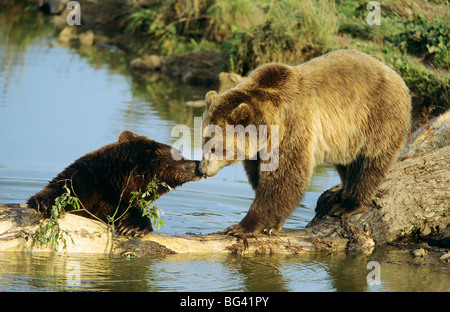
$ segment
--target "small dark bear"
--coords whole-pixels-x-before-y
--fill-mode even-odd
[[[36,209],[47,217],[50,217],[50,210],[56,199],[66,191],[64,186],[72,187],[74,192],[81,202],[86,210],[107,223],[107,215],[111,216],[117,210],[116,216],[122,215],[129,206],[133,191],[145,191],[148,185],[156,176],[160,182],[164,182],[172,188],[179,186],[186,182],[200,180],[202,175],[197,170],[198,162],[182,158],[178,150],[165,144],[159,143],[144,136],[137,135],[129,131],[124,131],[119,135],[118,142],[107,145],[81,157],[54,178],[44,189],[33,196],[27,201],[28,207]],[[150,219],[142,215],[142,212],[133,205],[115,224],[116,231],[123,235],[144,235],[153,231]],[[159,196],[169,192],[167,187],[161,185],[158,189]],[[83,216],[93,218],[90,214],[84,211],[77,211],[76,213]],[[74,210],[73,206],[67,206],[66,211]],[[178,157],[173,157],[174,153]]]

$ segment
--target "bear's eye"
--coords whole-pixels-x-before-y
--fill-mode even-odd
[[[215,153],[216,149],[215,147],[212,147],[210,150],[211,153]]]

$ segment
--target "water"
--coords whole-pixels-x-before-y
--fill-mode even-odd
[[[128,58],[119,51],[105,47],[79,50],[55,44],[53,26],[44,18],[19,10],[19,12],[1,11],[0,16],[0,134],[0,203],[25,203],[28,198],[43,188],[47,182],[77,158],[108,143],[114,142],[121,131],[127,129],[170,145],[177,140],[170,135],[174,125],[183,124],[193,128],[194,118],[202,115],[204,109],[187,106],[186,101],[202,99],[208,89],[184,85],[163,77],[156,76],[144,77],[132,74],[127,70]],[[0,291],[292,291],[366,291],[411,290],[411,271],[403,277],[396,273],[400,265],[382,264],[382,272],[391,272],[382,276],[380,285],[368,285],[366,278],[369,271],[366,266],[371,257],[359,254],[287,256],[185,255],[169,255],[130,259],[86,254],[65,256],[39,253],[26,253],[2,252],[0,256]],[[239,221],[245,214],[253,199],[254,195],[241,164],[224,168],[216,177],[187,184],[159,199],[157,205],[165,212],[163,232],[176,234],[191,233],[205,234],[218,231]],[[285,225],[286,228],[302,228],[312,218],[316,200],[323,191],[338,183],[338,175],[330,165],[317,169],[307,193]],[[414,273],[433,277],[435,282],[415,282],[417,290],[449,290],[442,275],[448,276],[448,270],[440,267],[406,267]],[[382,262],[393,251],[380,250],[375,259]]]
[[[238,291],[319,291],[334,290],[333,280],[328,271],[328,266],[336,261],[331,260],[327,264],[316,260],[314,256],[307,256],[302,259],[295,257],[273,256],[247,257],[231,255],[169,255],[130,259],[92,255],[80,255],[64,257],[56,255],[16,253],[0,253],[0,264],[2,268],[0,275],[0,291],[58,291],[62,290],[77,291]],[[344,288],[339,290],[360,290],[367,286],[363,278],[359,286],[353,283],[355,288]],[[81,273],[77,276],[71,273],[74,268],[78,268]],[[351,275],[344,278],[351,280],[355,275]]]
[[[450,291],[449,270],[436,265],[419,265],[424,260],[416,259],[409,264],[399,263],[408,257],[408,251],[400,251],[393,248],[378,248],[370,256],[359,254],[339,254],[288,256],[281,255],[265,256],[248,256],[216,254],[161,255],[139,258],[108,257],[100,255],[81,254],[66,256],[52,254],[9,252],[0,253],[0,291],[89,291],[192,292],[255,292],[352,291],[366,291],[370,292],[391,291]],[[380,265],[380,278],[379,283],[366,281],[371,270],[366,267],[370,261],[377,261]]]

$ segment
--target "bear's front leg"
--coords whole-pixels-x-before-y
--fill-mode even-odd
[[[282,229],[285,220],[279,222],[273,226],[259,226],[254,222],[248,220],[244,220],[245,218],[239,223],[231,226],[225,229],[224,234],[234,236],[241,238],[254,237],[261,234],[268,234],[266,235],[278,234]]]
[[[246,216],[240,222],[225,229],[223,233],[241,238],[254,237],[261,234],[278,234],[282,229],[284,223],[288,216],[291,214],[301,197],[302,193],[293,192],[286,189],[286,193],[283,189],[288,187],[289,184],[284,183],[270,189],[266,189],[260,185],[256,191],[255,199],[250,208]]]
[[[133,206],[128,212],[119,219],[116,225],[116,229],[119,234],[126,236],[143,236],[152,232],[153,232],[152,224],[150,219],[142,216],[142,212]]]
[[[64,193],[63,187],[59,184],[56,184],[52,182],[51,185],[47,186],[41,191],[28,199],[27,203],[28,207],[36,210],[47,218],[49,218],[51,215],[52,206],[55,204],[55,199],[60,196]]]
[[[242,238],[250,237],[254,237],[261,234],[277,234],[281,231],[285,221],[287,219],[303,196],[307,188],[312,172],[312,154],[306,152],[314,150],[306,148],[294,153],[284,154],[280,154],[278,169],[273,171],[260,171],[256,176],[255,171],[259,166],[251,166],[244,164],[250,182],[255,189],[255,198],[246,216],[238,223],[227,228],[224,232],[226,234]],[[307,146],[306,143],[302,146]]]

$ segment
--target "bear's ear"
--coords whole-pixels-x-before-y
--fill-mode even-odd
[[[118,138],[118,142],[124,142],[137,140],[140,136],[130,131],[126,130],[120,133]]]
[[[230,114],[230,118],[233,124],[236,125],[240,124],[244,126],[248,125],[253,121],[254,115],[253,109],[247,104],[246,103],[242,103],[236,107]]]
[[[206,102],[206,107],[208,110],[214,98],[217,96],[217,92],[215,91],[210,91],[206,94],[205,98]]]

